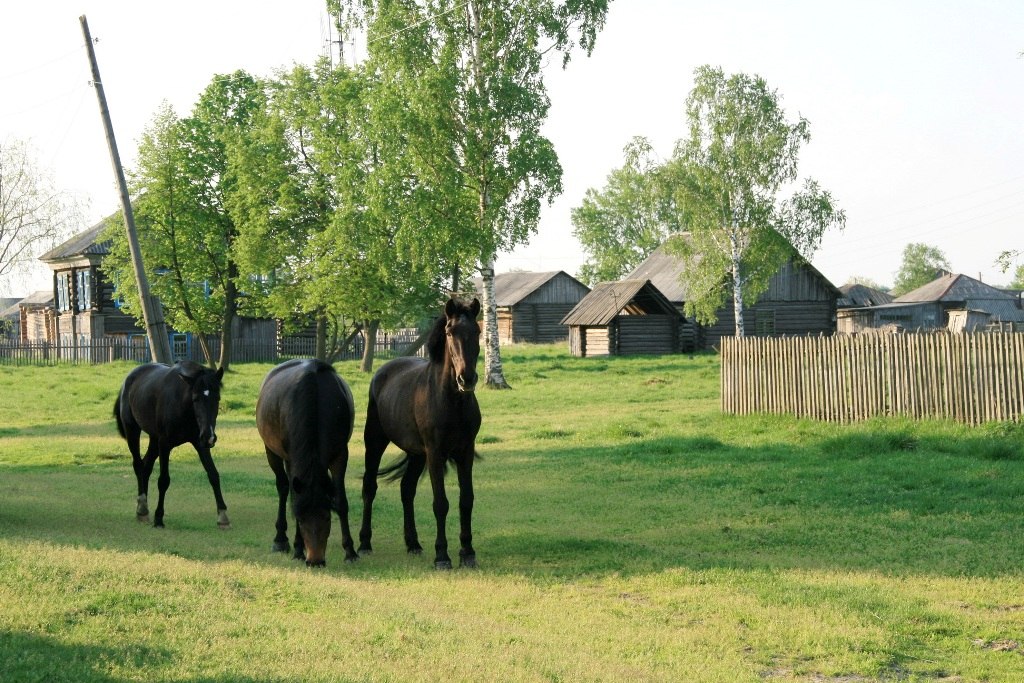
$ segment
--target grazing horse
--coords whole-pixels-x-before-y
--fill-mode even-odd
[[[350,531],[344,479],[348,461],[348,443],[353,431],[354,403],[349,387],[330,365],[321,361],[296,359],[282,363],[269,372],[262,384],[256,408],[257,429],[264,442],[269,465],[275,474],[279,500],[276,534],[272,547],[273,551],[288,552],[286,505],[290,491],[297,530],[294,541],[294,559],[305,559],[308,566],[324,566],[327,541],[330,533],[332,507],[339,513],[346,562],[358,559]]]
[[[128,374],[113,407],[119,433],[126,439],[132,458],[138,485],[137,519],[148,522],[148,484],[156,458],[160,459],[160,473],[158,481],[159,497],[154,519],[154,527],[163,527],[165,494],[170,482],[168,463],[171,450],[180,444],[191,443],[198,453],[214,493],[218,514],[218,526],[227,529],[230,525],[221,491],[218,471],[213,462],[210,449],[217,442],[215,429],[219,406],[223,367],[215,371],[191,361],[182,361],[171,367],[157,363],[141,365]],[[150,438],[145,457],[140,457],[140,432],[146,432]]]
[[[433,495],[433,510],[436,522],[435,568],[451,569],[445,526],[449,505],[444,486],[444,476],[448,460],[455,464],[460,490],[460,565],[467,567],[476,567],[475,551],[472,546],[471,518],[474,499],[472,477],[476,438],[481,422],[481,415],[474,391],[477,380],[476,365],[479,354],[479,328],[476,320],[481,306],[475,298],[470,305],[450,298],[430,332],[427,343],[428,358],[397,358],[381,366],[371,381],[365,431],[365,471],[363,481],[363,516],[360,534],[360,552],[372,553],[372,505],[376,494],[378,475],[399,479],[404,516],[404,534],[408,553],[422,553],[416,530],[413,505],[418,480],[426,469],[429,473]],[[388,443],[395,443],[405,454],[400,461],[384,470],[378,468]]]

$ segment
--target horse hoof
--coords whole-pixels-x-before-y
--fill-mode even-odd
[[[154,522],[154,528],[158,528],[162,529],[166,527],[162,521],[156,521],[158,522]]]
[[[218,513],[218,527],[222,529],[230,529],[230,522],[225,510],[220,510]]]
[[[352,553],[350,554],[346,554],[345,561],[347,563],[353,563],[359,560],[359,555],[356,553]]]
[[[141,515],[137,515],[136,518],[139,523],[149,524],[150,520],[148,513],[147,514]]]
[[[476,569],[478,566],[476,560],[475,555],[466,556],[460,557],[460,568]]]
[[[286,553],[291,550],[291,546],[287,541],[282,543],[275,541],[272,545],[272,552],[277,552]]]
[[[306,566],[310,568],[323,568],[327,565],[325,560],[313,561],[306,560]]]
[[[434,565],[436,570],[443,571],[447,571],[453,568],[452,564],[450,560],[441,560],[439,561],[435,561]]]
[[[373,549],[369,546],[360,546],[358,549],[358,555],[369,555],[373,554]]]
[[[229,530],[231,527],[230,522],[217,522],[219,523],[217,525],[219,529],[224,530]]]
[[[416,556],[421,555],[423,551],[422,547],[409,547],[407,551],[409,553],[407,554],[418,555]]]

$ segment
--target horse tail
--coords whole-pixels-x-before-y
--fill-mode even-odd
[[[126,432],[120,413],[121,397],[121,393],[119,392],[114,404],[113,413],[116,423],[118,431],[122,438],[127,438]]]
[[[386,480],[392,482],[400,480],[405,474],[408,469],[410,458],[409,454],[405,454],[399,460],[378,470],[378,477]],[[426,471],[424,467],[424,472]]]
[[[296,511],[312,506],[316,507],[322,495],[329,495],[330,483],[322,457],[329,442],[322,435],[330,430],[321,429],[321,413],[322,396],[321,391],[321,377],[324,370],[331,370],[330,366],[318,364],[312,372],[303,372],[296,386],[295,417],[289,424],[290,460],[290,471],[293,489],[296,495],[292,497],[293,507]],[[294,488],[298,482],[300,489]]]

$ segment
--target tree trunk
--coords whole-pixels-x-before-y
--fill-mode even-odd
[[[327,355],[327,331],[328,323],[326,317],[321,311],[317,311],[316,316],[315,347],[314,354],[315,358],[325,362],[329,362]]]
[[[401,351],[399,355],[405,357],[410,357],[416,355],[420,348],[422,348],[431,332],[431,327],[428,326],[425,330],[422,331],[414,341],[409,344]]]
[[[199,344],[205,360],[206,364],[211,367],[215,367],[215,361],[206,336],[204,333],[196,333],[195,338]]]
[[[225,286],[225,300],[221,336],[221,344],[219,364],[226,371],[229,367],[232,359],[233,347],[233,341],[232,326],[238,310],[238,293],[235,281],[237,274],[237,267],[233,262],[229,262],[227,280]]]
[[[366,373],[372,372],[377,333],[379,325],[379,320],[367,320],[363,326],[364,338],[364,348],[360,367],[360,371]]]
[[[505,389],[511,388],[504,378],[500,350],[495,299],[495,283],[494,262],[493,255],[480,268],[483,284],[483,299],[482,304],[484,315],[484,354],[485,386],[490,388]]]
[[[742,256],[739,245],[735,226],[730,234],[731,256],[731,263],[733,283],[733,295],[735,327],[735,337],[740,339],[745,337],[745,327],[743,309],[743,300],[742,289],[743,281],[740,261]]]

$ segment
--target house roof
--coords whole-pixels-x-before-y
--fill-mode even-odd
[[[622,312],[633,315],[654,314],[667,314],[681,317],[679,312],[650,280],[632,279],[613,282],[598,283],[560,322],[564,325],[588,325],[595,326],[606,325]]]
[[[86,255],[97,255],[102,256],[108,254],[111,244],[110,240],[99,241],[100,235],[109,226],[112,216],[104,219],[92,227],[73,236],[69,239],[38,257],[42,262],[55,262]]]
[[[891,303],[895,298],[888,293],[881,290],[857,283],[848,283],[839,288],[843,295],[836,304],[840,307],[866,307],[877,306]]]
[[[686,302],[690,297],[690,292],[687,284],[680,276],[683,270],[683,260],[666,251],[666,244],[662,244],[649,255],[640,265],[627,275],[625,279],[646,279],[651,281],[669,301],[678,304]],[[794,249],[794,262],[807,269],[821,280],[824,285],[838,297],[842,297],[842,292],[811,264],[798,255]],[[686,239],[689,233],[683,233],[679,237]]]
[[[22,299],[14,297],[2,297],[0,300],[0,317],[5,318],[17,318],[20,314],[20,307],[19,305]]]
[[[894,302],[961,302],[978,299],[986,299],[1015,301],[1015,297],[1011,294],[986,284],[978,280],[962,274],[945,273],[934,280],[916,289],[906,293],[896,298]]]
[[[495,305],[501,307],[513,306],[521,301],[559,275],[576,280],[563,271],[549,271],[547,272],[508,272],[495,275]],[[478,277],[473,280],[475,288],[478,293],[482,291],[482,279]]]

